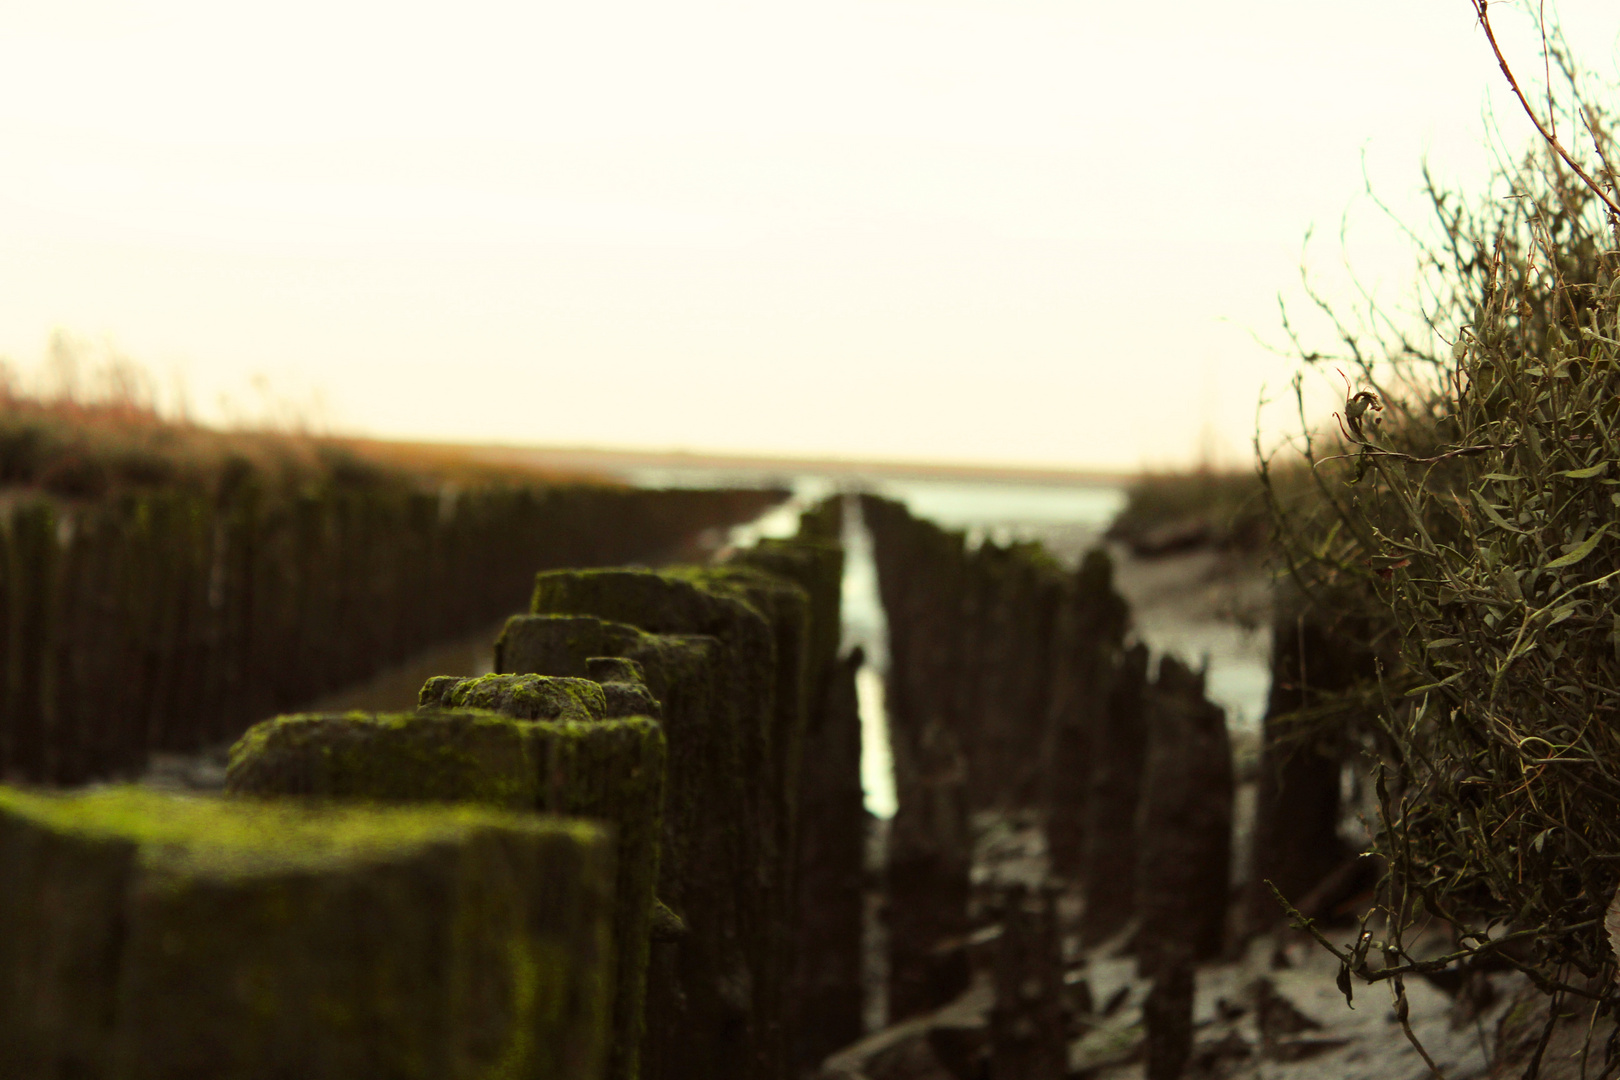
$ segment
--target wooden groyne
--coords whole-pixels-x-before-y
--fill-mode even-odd
[[[511,611],[527,593],[535,568],[664,560],[701,532],[751,519],[783,493],[752,491],[647,491],[602,487],[489,487],[455,494],[333,490],[286,499],[246,485],[225,496],[166,490],[84,505],[37,499],[16,505],[0,521],[0,776],[40,783],[70,784],[137,773],[151,751],[190,752],[231,739],[249,724],[359,680],[435,643],[470,633]]]
[[[569,1080],[785,1080],[808,1077],[1058,1077],[1139,1057],[1153,1076],[1174,1077],[1200,1052],[1191,1012],[1198,964],[1225,955],[1262,918],[1231,870],[1235,776],[1224,713],[1206,697],[1203,673],[1138,645],[1103,551],[1066,570],[1034,545],[977,545],[881,499],[863,498],[889,628],[887,702],[899,800],[881,875],[863,873],[871,823],[862,804],[856,650],[840,653],[843,500],[831,499],[803,515],[799,531],[699,566],[586,566],[596,557],[679,532],[643,519],[630,534],[571,549],[576,566],[549,569],[539,541],[560,531],[524,510],[527,610],[505,622],[489,676],[429,678],[415,712],[291,714],[254,724],[232,747],[224,799],[136,792],[0,795],[0,917],[30,932],[0,940],[0,987],[47,986],[45,1003],[0,997],[0,1064],[8,1075],[211,1076],[565,1077]],[[1288,756],[1284,731],[1298,676],[1273,695],[1274,731],[1262,756],[1261,829],[1303,851],[1326,835],[1322,790],[1339,768]],[[1040,832],[1040,859],[1010,876],[987,872],[979,847],[988,823]],[[1130,956],[1144,992],[1094,1000],[1085,980],[1089,956]],[[868,891],[882,890],[889,982],[875,987],[864,975]],[[740,512],[742,497],[713,496],[668,513],[684,527]],[[873,991],[888,999],[890,1028],[864,1033],[862,1002]],[[1097,1031],[1124,1041],[1096,1051]],[[195,1017],[199,1041],[179,1038]]]
[[[1221,953],[1231,904],[1232,761],[1223,711],[1206,699],[1203,674],[1168,656],[1151,665],[1146,647],[1128,642],[1129,607],[1115,589],[1107,553],[1094,550],[1071,573],[1034,544],[968,546],[964,536],[915,517],[898,503],[866,495],[861,512],[872,536],[890,644],[887,698],[898,806],[891,828],[886,874],[890,1022],[951,1014],[980,978],[996,987],[981,1027],[952,1026],[917,1054],[950,1056],[996,1076],[1061,1077],[1067,1069],[1065,1004],[1057,990],[1065,960],[1052,897],[1065,893],[1081,899],[1080,918],[1064,930],[1080,945],[1128,948],[1145,976],[1166,984],[1158,998],[1160,1019],[1191,1008],[1190,992],[1165,995],[1188,983],[1187,965]],[[1049,867],[1040,893],[975,883],[973,825],[987,816],[1039,820]],[[863,1056],[853,1054],[828,1063],[829,1076],[853,1075]]]

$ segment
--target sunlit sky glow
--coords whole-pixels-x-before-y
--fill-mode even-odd
[[[1374,0],[1354,5],[1275,0],[1125,4],[1015,0],[387,4],[357,0],[238,5],[172,0],[25,0],[0,6],[0,351],[29,369],[56,327],[135,356],[206,419],[262,413],[262,394],[340,431],[438,439],[1125,467],[1245,456],[1263,383],[1278,391],[1293,369],[1250,337],[1277,339],[1277,292],[1296,299],[1302,236],[1314,223],[1313,262],[1337,291],[1341,215],[1347,213],[1353,263],[1393,298],[1409,279],[1409,251],[1362,195],[1362,169],[1402,215],[1419,220],[1418,167],[1426,154],[1443,178],[1476,189],[1487,164],[1481,113],[1490,104],[1509,143],[1524,145],[1530,129],[1508,102],[1467,0]],[[1620,51],[1620,6],[1565,0],[1562,24],[1592,75],[1613,80]],[[1526,5],[1491,5],[1524,76],[1539,68]]]

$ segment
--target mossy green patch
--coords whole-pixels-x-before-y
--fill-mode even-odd
[[[589,678],[599,683],[628,683],[646,685],[646,677],[644,668],[637,660],[619,656],[596,656],[586,658],[585,663]]]
[[[538,722],[523,725],[532,760],[536,763],[540,806],[550,811],[610,822],[617,831],[619,859],[615,893],[614,923],[618,962],[609,1076],[631,1080],[638,1075],[644,1029],[652,914],[659,872],[666,771],[666,743],[661,725],[646,716],[588,723],[568,721]]]
[[[659,870],[666,754],[663,728],[651,718],[526,720],[482,710],[465,709],[392,715],[352,714],[282,717],[255,727],[232,750],[227,790],[241,794],[310,794],[336,798],[415,802],[431,800],[478,802],[568,814],[608,823],[614,831],[618,856],[611,932],[619,961],[613,994],[612,1078],[634,1078],[643,1021],[650,913]],[[559,686],[576,701],[602,702],[601,686],[583,679],[504,676],[507,685],[542,687],[549,693]],[[507,706],[528,712],[520,695],[506,695]]]
[[[374,1075],[425,1080],[599,1076],[605,1053],[612,953],[609,923],[615,855],[605,831],[586,822],[508,814],[472,806],[406,808],[293,804],[173,796],[140,789],[110,789],[68,797],[0,790],[0,988],[0,1075],[123,1080],[289,1076],[325,1080]]]
[[[492,710],[516,719],[531,720],[592,720],[606,716],[606,703],[601,686],[591,679],[541,676],[532,674],[516,675],[495,673],[474,678],[435,677],[424,684],[418,703],[422,708],[476,708]]]
[[[744,798],[745,777],[728,649],[718,638],[703,634],[655,634],[593,616],[531,615],[509,619],[496,651],[504,671],[568,675],[590,672],[595,658],[610,655],[635,660],[662,705],[662,723],[667,739],[667,780],[657,895],[671,909],[672,925],[690,923],[690,934],[665,955],[664,978],[648,988],[646,1052],[664,1061],[692,1061],[692,1075],[700,1074],[714,1055],[706,1051],[726,1006],[718,999],[721,982],[746,983],[748,967],[742,918],[747,903],[757,896],[746,851],[753,842],[750,813]]]
[[[243,794],[307,795],[372,799],[392,802],[467,801],[514,809],[532,809],[535,805],[535,773],[521,733],[512,721],[493,712],[463,709],[394,714],[352,713],[287,715],[254,726],[231,749],[227,772],[227,791]]]
[[[210,873],[256,873],[272,869],[313,869],[386,854],[391,850],[436,842],[464,834],[468,828],[500,820],[472,806],[380,812],[321,812],[295,803],[230,801],[197,796],[159,795],[137,787],[104,788],[71,798],[0,787],[0,813],[29,821],[55,833],[94,842],[131,843],[140,849],[142,863],[180,872],[206,866]]]

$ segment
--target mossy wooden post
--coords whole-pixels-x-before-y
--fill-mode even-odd
[[[258,686],[271,714],[296,706],[297,702],[285,696],[294,676],[287,669],[296,662],[299,629],[296,623],[298,598],[297,538],[292,504],[275,499],[264,506],[252,570],[252,587],[257,600],[252,624],[255,647],[250,658],[253,685]],[[238,734],[254,718],[233,723],[228,734]]]
[[[757,607],[782,609],[773,619],[778,639],[778,703],[796,708],[798,715],[778,719],[777,768],[790,794],[784,841],[795,835],[801,761],[805,748],[804,732],[819,712],[836,664],[841,631],[841,590],[844,556],[840,545],[797,539],[764,539],[755,547],[735,552],[727,565],[752,568],[795,585],[803,595],[776,587],[768,578],[736,577]]]
[[[1143,1017],[1146,1030],[1145,1049],[1145,1080],[1182,1080],[1194,1043],[1193,1011],[1196,970],[1194,964],[1184,951],[1175,951],[1161,958],[1156,967],[1151,988],[1143,1004]]]
[[[380,497],[370,491],[342,495],[338,501],[343,540],[339,555],[340,579],[337,584],[341,606],[338,613],[337,660],[337,680],[340,685],[348,683],[356,673],[370,667],[365,658],[374,654],[376,649],[375,608],[376,580],[381,569],[377,550],[376,505]]]
[[[1223,943],[1230,891],[1233,772],[1224,711],[1206,699],[1204,676],[1169,655],[1163,656],[1149,695],[1149,748],[1138,811],[1137,903],[1142,922],[1137,939],[1138,966],[1145,975],[1155,976],[1162,958],[1183,956],[1199,962],[1219,956]]]
[[[243,1080],[287,1076],[320,1080],[395,1077],[406,1080],[601,1078],[607,1041],[614,851],[606,832],[584,821],[507,814],[476,807],[384,808],[179,798],[131,788],[54,798],[0,788],[0,925],[0,1073],[9,1077],[75,1076],[91,1080]]]
[[[638,1073],[654,885],[658,872],[666,742],[658,722],[646,717],[604,719],[602,687],[585,679],[488,676],[478,679],[435,678],[423,690],[429,704],[475,701],[501,704],[507,715],[476,709],[431,709],[413,714],[306,714],[278,718],[255,726],[232,748],[226,790],[251,795],[302,795],[395,802],[475,802],[505,809],[535,809],[604,821],[614,826],[618,853],[613,925],[617,959],[608,1078],[634,1080]]]
[[[18,598],[18,586],[14,578],[13,550],[9,514],[0,511],[0,705],[6,707],[0,713],[0,776],[14,775],[14,743],[17,736],[17,717],[12,710],[11,672],[14,661],[13,651],[17,644],[13,631],[13,608]]]
[[[123,620],[123,582],[127,561],[120,512],[106,506],[83,509],[78,516],[72,542],[82,546],[83,572],[80,578],[77,602],[72,605],[73,632],[72,667],[64,674],[78,686],[75,704],[88,739],[86,769],[89,778],[102,778],[126,772],[143,758],[142,738],[131,719],[131,693],[126,645],[129,634]]]
[[[1095,735],[1083,834],[1082,877],[1085,899],[1080,931],[1082,943],[1089,946],[1103,943],[1124,929],[1136,911],[1135,888],[1138,844],[1135,817],[1141,791],[1148,736],[1146,701],[1149,650],[1139,643],[1124,652],[1114,673]]]
[[[134,550],[138,589],[134,599],[139,608],[135,620],[138,629],[129,639],[139,677],[138,724],[142,733],[144,754],[185,748],[182,725],[195,718],[178,716],[168,707],[173,689],[183,675],[177,649],[182,633],[182,600],[190,584],[185,575],[184,533],[182,528],[184,496],[169,490],[140,495],[134,501],[129,535]]]
[[[538,805],[550,811],[609,821],[616,827],[622,865],[617,886],[624,894],[617,902],[614,939],[618,947],[617,989],[613,1005],[613,1034],[607,1075],[615,1080],[635,1080],[640,1076],[656,885],[660,856],[666,749],[662,728],[649,717],[635,717],[583,724],[577,721],[535,724],[530,732],[531,752],[538,767]]]
[[[945,964],[935,946],[968,933],[971,851],[963,741],[964,699],[969,688],[961,622],[966,603],[964,536],[913,518],[902,504],[871,496],[861,496],[862,516],[872,536],[880,592],[889,628],[886,706],[895,774],[897,810],[891,824],[885,882],[889,937],[888,1017],[891,1023],[943,1005],[965,989],[969,974],[961,951]]]
[[[862,1032],[861,954],[863,925],[863,871],[866,819],[860,773],[860,723],[853,681],[864,660],[859,651],[841,661],[838,655],[844,554],[836,533],[821,539],[805,539],[806,525],[801,523],[801,537],[790,540],[767,539],[734,555],[732,561],[764,570],[799,584],[810,598],[810,626],[808,707],[798,777],[792,888],[790,971],[787,991],[789,1072],[813,1071],[828,1054],[858,1039]],[[821,516],[807,515],[810,532],[827,527]]]
[[[295,700],[306,693],[311,698],[336,687],[328,675],[331,654],[326,645],[335,630],[331,616],[334,594],[328,587],[331,581],[332,527],[327,504],[312,493],[299,496],[294,506],[292,570],[294,602],[291,626],[294,632],[292,655],[283,671],[282,693],[285,700]]]
[[[664,831],[657,896],[685,922],[687,933],[655,942],[648,979],[647,1028],[641,1063],[643,1079],[735,1075],[751,1003],[739,990],[752,984],[752,960],[743,912],[755,899],[748,855],[740,724],[734,702],[724,689],[730,655],[724,644],[710,635],[653,634],[591,616],[531,615],[510,618],[495,648],[496,672],[589,677],[595,658],[620,657],[639,663],[650,692],[659,700],[668,747]]]
[[[214,538],[229,529],[229,512],[187,493],[169,496],[155,537],[162,546],[157,553],[165,583],[161,596],[165,642],[160,652],[164,675],[156,690],[152,706],[156,729],[164,734],[156,748],[192,753],[224,738],[221,716],[232,707],[247,712],[254,704],[241,677],[242,658],[253,646],[237,613],[253,602],[243,586],[237,559],[215,564]],[[234,652],[238,658],[227,683],[215,660],[214,684],[224,692],[211,702],[198,692],[207,686],[211,658],[203,643],[235,638]],[[244,539],[242,556],[251,551],[251,543]],[[250,522],[245,530],[250,536],[257,532]],[[237,497],[252,499],[252,493],[243,492]]]
[[[44,501],[13,507],[5,527],[5,646],[0,655],[0,740],[8,769],[34,780],[77,781],[135,772],[151,749],[189,751],[230,735],[269,711],[296,706],[365,677],[440,634],[453,638],[521,605],[536,564],[553,565],[567,552],[582,560],[656,557],[701,530],[747,518],[783,496],[777,492],[644,492],[583,487],[557,498],[531,488],[488,485],[454,499],[406,494],[389,487],[329,485],[281,498],[246,466],[228,466],[217,497],[168,486],[73,507],[73,545],[64,548],[56,533],[63,511]]]
[[[398,575],[393,584],[390,606],[394,609],[397,638],[395,649],[396,662],[433,643],[438,634],[434,627],[444,624],[442,613],[444,584],[433,575],[432,549],[440,499],[436,494],[413,492],[406,497],[401,513],[402,521]],[[413,584],[418,593],[415,604],[411,599]],[[506,560],[503,552],[496,560],[503,565]]]
[[[870,820],[861,779],[861,721],[855,678],[866,662],[858,646],[836,662],[816,725],[808,732],[798,845],[800,874],[796,966],[789,993],[798,1010],[789,1065],[800,1070],[818,1065],[827,1055],[860,1039],[864,1029],[865,852]]]
[[[800,515],[798,538],[834,544],[842,544],[845,523],[844,514],[846,495],[832,495],[811,506]]]
[[[600,684],[587,678],[557,677],[492,673],[476,677],[440,676],[429,679],[420,692],[419,707],[425,709],[456,708],[488,709],[514,719],[529,720],[601,720],[607,716],[605,691]]]
[[[10,729],[10,768],[22,776],[39,782],[50,779],[52,740],[54,733],[54,673],[49,662],[54,655],[55,621],[59,611],[55,590],[57,559],[57,520],[51,505],[41,502],[21,506],[11,513],[8,570],[10,585],[9,638],[11,645],[7,674],[6,721]]]
[[[1272,882],[1291,902],[1298,903],[1352,854],[1338,834],[1344,749],[1341,744],[1345,721],[1311,732],[1290,717],[1376,674],[1371,652],[1353,632],[1331,633],[1322,613],[1306,611],[1296,597],[1274,622],[1271,667],[1272,681],[1263,723],[1251,870],[1245,900],[1244,933],[1260,933],[1285,918],[1267,882]]]
[[[90,569],[83,517],[71,512],[64,514],[58,534],[59,538],[55,623],[58,631],[46,661],[52,671],[57,691],[55,698],[55,730],[52,735],[54,761],[51,780],[59,784],[79,784],[91,777],[87,761],[91,752],[91,721],[85,707],[93,696],[94,680],[84,678],[92,642],[87,640],[89,627],[88,611],[94,605],[85,594]]]
[[[960,618],[972,677],[965,702],[964,749],[967,758],[970,807],[975,810],[1039,807],[1043,781],[1042,752],[1046,740],[1052,678],[1050,645],[1064,592],[1065,576],[1057,563],[1036,543],[1016,543],[1003,548],[988,541],[967,557],[967,605]]]
[[[1009,888],[998,903],[1002,933],[996,943],[993,971],[995,998],[989,1018],[990,1049],[989,1076],[998,1080],[1062,1080],[1067,1074],[1067,1040],[1064,1001],[1064,969],[1054,894],[1049,890],[1032,891],[1020,884]]]
[[[793,790],[788,776],[802,735],[807,603],[803,590],[790,582],[746,568],[722,567],[657,573],[637,570],[561,571],[538,574],[533,607],[536,613],[587,615],[628,623],[653,633],[710,634],[723,643],[730,655],[725,676],[719,685],[741,737],[745,818],[739,823],[746,867],[752,867],[751,894],[739,897],[752,982],[726,992],[749,1000],[742,1010],[741,1038],[723,1036],[717,1045],[723,1055],[726,1042],[742,1044],[738,1058],[721,1058],[725,1076],[781,1076],[784,1048],[781,1024],[787,941],[786,899],[787,853],[783,840],[791,836]]]
[[[151,708],[152,729],[158,733],[152,748],[178,752],[192,752],[205,745],[205,730],[211,716],[186,704],[189,685],[196,676],[196,657],[189,648],[194,631],[193,617],[207,609],[210,575],[208,534],[216,524],[216,512],[188,494],[174,493],[163,497],[162,512],[154,524],[154,555],[161,585],[156,598],[161,620],[161,639],[155,652],[161,675],[153,689]],[[232,698],[240,687],[232,686]]]
[[[211,544],[206,538],[198,547],[212,557],[202,564],[207,569],[201,591],[207,598],[204,617],[212,623],[208,635],[216,646],[202,651],[212,654],[214,671],[213,697],[201,711],[204,726],[196,733],[194,747],[211,745],[239,733],[244,725],[275,711],[276,703],[271,687],[266,683],[258,656],[270,642],[257,638],[262,624],[261,609],[273,601],[259,588],[263,577],[258,571],[267,541],[262,492],[256,483],[242,483],[216,513]]]
[[[168,503],[162,493],[136,496],[119,509],[126,555],[122,589],[121,615],[125,628],[123,647],[132,724],[141,756],[133,764],[139,764],[154,748],[168,749],[164,718],[157,704],[173,666],[166,656],[166,647],[173,641],[169,617],[173,583],[169,580],[171,531],[166,529]]]
[[[1111,558],[1103,548],[1087,552],[1069,585],[1059,633],[1054,635],[1055,658],[1048,740],[1043,756],[1047,839],[1052,872],[1067,883],[1078,884],[1083,876],[1086,817],[1095,745],[1129,621],[1128,604],[1113,587]]]
[[[734,563],[690,573],[691,578],[714,595],[735,597],[765,616],[772,635],[768,718],[758,750],[763,782],[758,786],[761,822],[767,831],[762,838],[764,904],[763,941],[760,974],[755,983],[755,1011],[760,1020],[760,1040],[756,1064],[762,1076],[784,1075],[787,1031],[785,1026],[787,978],[791,972],[794,940],[792,911],[796,877],[796,847],[799,774],[808,707],[808,678],[811,665],[812,629],[808,595],[801,585],[755,566]],[[746,768],[748,743],[744,742]]]
[[[741,597],[768,617],[774,638],[773,716],[768,736],[766,789],[764,803],[774,821],[774,850],[768,855],[778,868],[767,916],[768,940],[763,980],[756,984],[756,1014],[763,1018],[758,1065],[762,1077],[786,1076],[792,1008],[788,986],[796,965],[799,803],[803,746],[811,705],[811,687],[823,685],[828,674],[822,661],[836,655],[837,613],[830,603],[841,575],[842,553],[821,547],[773,541],[750,556],[740,556],[709,574],[709,588]],[[809,589],[813,585],[821,598],[820,619],[813,618]]]
[[[408,654],[401,641],[406,621],[401,563],[409,539],[402,518],[404,507],[404,496],[389,492],[367,500],[366,526],[372,567],[368,603],[372,616],[366,620],[368,633],[362,640],[362,650],[357,658],[357,672],[372,668],[385,668]],[[492,558],[491,572],[496,569]]]

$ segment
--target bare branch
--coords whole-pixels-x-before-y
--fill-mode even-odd
[[[1620,215],[1620,204],[1610,197],[1568,152],[1554,133],[1543,124],[1526,98],[1503,53],[1493,31],[1487,11],[1489,0],[1470,0],[1498,63],[1514,94],[1543,139],[1598,197],[1607,207],[1611,214]]]

